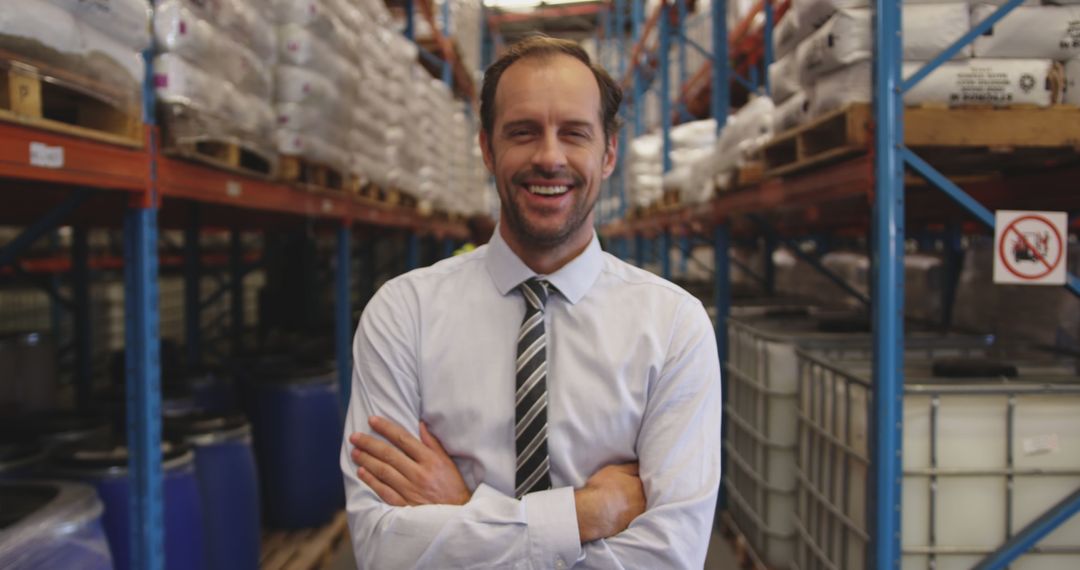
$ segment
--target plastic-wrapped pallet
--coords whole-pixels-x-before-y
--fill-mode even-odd
[[[985,33],[975,39],[973,46],[975,56],[982,58],[1013,58],[1067,60],[1080,57],[1080,5],[1066,6],[1024,6],[1016,8]],[[971,17],[973,25],[984,20],[998,8],[992,5],[978,5],[973,8]]]
[[[138,109],[145,68],[140,52],[148,44],[146,35],[140,35],[138,29],[147,30],[146,12],[140,12],[144,17],[140,27],[137,16],[121,10],[119,15],[134,20],[135,31],[112,36],[110,27],[100,31],[94,24],[100,21],[77,10],[67,11],[65,2],[51,3],[45,0],[0,0],[0,47],[25,62],[37,66],[44,75],[52,75],[52,71],[65,72],[88,82],[104,86],[95,96],[119,108]]]
[[[798,48],[798,67],[803,85],[812,85],[817,78],[831,71],[871,58],[873,48],[872,27],[872,12],[868,9],[841,9],[831,17],[826,24],[809,36]],[[904,61],[927,61],[933,59],[943,50],[970,30],[970,13],[967,3],[949,3],[951,4],[906,6],[903,10],[904,45],[903,55]],[[970,58],[971,50],[968,46],[957,54],[956,59]]]
[[[842,10],[853,9],[872,8],[875,3],[871,0],[793,0],[791,9],[799,15],[800,24],[812,30],[821,27],[835,13]],[[944,4],[948,1],[936,0],[909,0],[903,3],[906,8],[914,5],[929,5]],[[1025,0],[1024,5],[1038,5],[1041,0]],[[993,0],[984,3],[991,4],[1005,4],[1007,0]],[[905,20],[904,25],[904,32],[914,31]],[[974,5],[977,2],[969,2]]]
[[[247,0],[230,0],[208,3],[185,0],[165,0],[158,3],[154,13],[153,30],[160,53],[155,59],[154,76],[156,92],[164,114],[171,144],[185,146],[205,141],[235,143],[255,153],[272,166],[276,161],[273,130],[276,118],[271,105],[274,89],[273,63],[276,53],[276,44],[272,28]]]

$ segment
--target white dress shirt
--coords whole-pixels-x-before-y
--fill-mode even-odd
[[[568,568],[656,570],[702,568],[710,536],[720,475],[721,431],[721,384],[714,330],[700,301],[674,285],[603,252],[595,236],[583,254],[546,278],[554,287],[545,309],[548,350],[548,443],[552,489],[514,498],[516,452],[514,442],[516,341],[526,306],[517,286],[535,274],[512,252],[496,231],[489,245],[396,278],[382,286],[363,312],[354,341],[352,391],[341,454],[352,543],[360,568],[379,570],[414,568],[525,569]],[[357,478],[347,437],[352,432],[370,433],[369,416],[384,416],[416,434],[422,420],[450,454],[474,496],[463,506],[434,505],[402,508],[389,506]],[[573,492],[603,466],[638,461],[648,509],[615,537],[580,545]]]

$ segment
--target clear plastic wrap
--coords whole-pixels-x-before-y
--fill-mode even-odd
[[[777,60],[794,53],[800,42],[813,32],[814,27],[802,24],[799,14],[799,10],[795,9],[797,2],[793,2],[792,7],[781,17],[774,30],[773,41],[775,56]]]
[[[76,20],[97,29],[116,42],[135,52],[140,52],[150,47],[150,4],[145,0],[48,0],[49,2],[70,12]]]
[[[73,82],[81,78],[79,90],[89,90],[100,98],[118,107],[138,106],[145,69],[140,53],[117,42],[89,25],[81,23],[67,10],[43,0],[0,0],[0,49],[11,53],[18,59],[39,67],[41,73],[48,76],[68,74]]]
[[[33,495],[47,497],[55,493],[45,505],[0,530],[0,568],[12,570],[33,570],[49,568],[78,568],[82,570],[112,570],[113,562],[100,518],[103,512],[103,506],[92,486],[76,483],[36,481],[2,484],[12,486],[11,492],[18,493],[21,499],[30,501]]]
[[[296,24],[287,24],[279,27],[279,61],[283,64],[303,67],[320,73],[329,78],[341,87],[351,72],[338,53],[325,41],[313,31]]]
[[[698,148],[709,147],[715,142],[716,138],[717,125],[715,119],[707,119],[687,122],[676,126],[671,130],[671,139],[673,147],[677,149],[684,148]]]
[[[274,100],[280,103],[309,103],[315,105],[323,105],[335,109],[343,107],[344,103],[340,91],[337,86],[323,75],[301,67],[286,65],[280,65],[275,68],[276,79]]]
[[[298,156],[317,163],[324,164],[342,171],[349,171],[351,162],[349,153],[342,148],[325,140],[315,133],[294,131],[285,129],[277,129],[275,137],[278,150],[281,154],[289,156]]]
[[[155,57],[154,68],[156,92],[160,102],[169,104],[164,110],[168,122],[170,139],[179,144],[190,144],[208,140],[233,142],[257,153],[271,164],[277,162],[272,142],[276,117],[268,103],[237,89],[230,83],[219,79],[201,70],[175,54],[166,53]]]
[[[273,80],[271,69],[250,49],[236,42],[199,15],[184,0],[165,0],[157,6],[154,15],[154,34],[160,50],[177,54],[206,71],[224,80],[230,81],[239,89],[261,99],[269,99],[272,92]]]
[[[273,24],[260,13],[249,0],[178,0],[188,9],[239,43],[248,47],[263,62],[271,64],[276,56],[276,34]]]
[[[1080,5],[1066,6],[1049,6],[1017,7],[988,31],[975,39],[973,46],[975,56],[982,58],[1012,58],[1069,60],[1080,56]],[[978,5],[972,9],[971,20],[975,25],[990,16],[998,7],[990,5]]]

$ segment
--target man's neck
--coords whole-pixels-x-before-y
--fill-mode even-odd
[[[581,237],[575,236],[573,240],[553,247],[532,247],[518,240],[504,223],[499,226],[500,234],[504,241],[523,263],[539,275],[549,275],[557,271],[574,259],[587,249],[592,239],[592,234],[583,232]]]

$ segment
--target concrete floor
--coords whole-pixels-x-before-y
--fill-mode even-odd
[[[714,530],[703,570],[736,570],[737,568],[734,556],[729,544]],[[327,570],[353,570],[356,566],[354,557],[348,541],[342,541],[342,547],[333,562]]]

